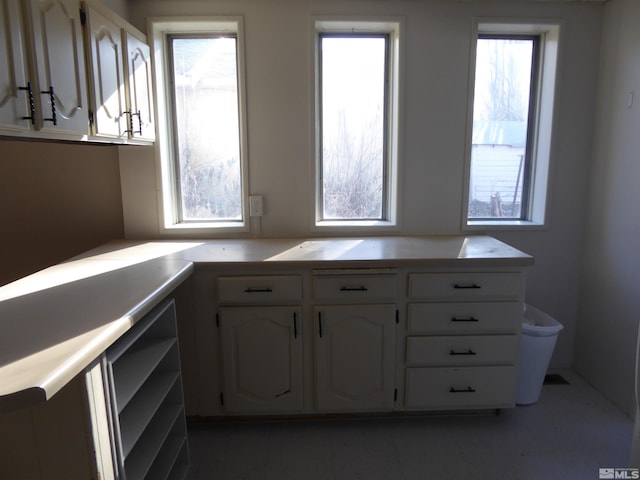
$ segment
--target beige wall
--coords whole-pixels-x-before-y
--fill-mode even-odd
[[[101,0],[101,3],[108,7],[123,18],[128,19],[128,7],[127,0]]]
[[[61,261],[107,241],[123,237],[122,205],[117,147],[88,144],[20,141],[1,139],[0,144],[0,217],[1,221],[0,250],[0,285]]]
[[[562,23],[555,128],[552,150],[548,224],[545,229],[512,231],[487,229],[489,233],[536,257],[534,267],[530,269],[527,282],[527,301],[552,315],[566,326],[558,340],[552,366],[569,367],[573,360],[573,344],[578,318],[578,303],[589,167],[591,157],[600,37],[603,5],[595,2],[541,2],[526,0],[466,1],[416,0],[135,0],[128,5],[132,23],[145,30],[148,17],[172,15],[242,15],[244,20],[247,98],[249,193],[264,196],[265,214],[255,222],[247,235],[267,237],[313,235],[313,204],[312,41],[311,28],[313,15],[387,16],[403,18],[404,60],[401,73],[404,97],[401,102],[400,223],[399,235],[460,234],[461,226],[468,100],[473,18],[556,19]],[[125,233],[130,238],[158,237],[157,183],[153,149],[133,158],[120,157],[122,181]]]
[[[610,0],[604,7],[603,38],[601,49],[600,76],[596,117],[596,132],[587,211],[589,215],[582,273],[582,292],[576,341],[575,367],[606,396],[630,414],[634,412],[634,372],[637,332],[640,319],[640,215],[638,211],[638,185],[640,181],[640,30],[637,25],[640,14],[640,3],[636,0]]]

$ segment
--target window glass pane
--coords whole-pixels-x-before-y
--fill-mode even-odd
[[[242,216],[242,204],[238,88],[236,49],[236,37],[216,37],[212,38],[173,38],[171,51],[173,68],[176,144],[176,175],[179,180],[181,221],[241,220]]]
[[[383,201],[385,194],[384,178],[385,174],[385,96],[386,46],[387,36],[321,36],[321,70],[322,186],[323,220],[382,219],[384,214]]]
[[[468,218],[521,219],[526,213],[523,209],[523,197],[526,201],[526,192],[523,188],[526,182],[527,166],[527,139],[534,39],[479,38],[477,44],[470,183]]]

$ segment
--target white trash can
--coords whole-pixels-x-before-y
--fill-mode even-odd
[[[521,405],[535,404],[539,399],[545,376],[553,353],[558,334],[563,329],[563,325],[547,314],[536,308],[526,304],[523,316],[517,396],[516,404]]]

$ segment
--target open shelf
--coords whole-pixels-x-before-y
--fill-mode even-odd
[[[113,365],[115,390],[119,412],[120,414],[162,360],[171,347],[177,342],[175,338],[168,339],[151,339],[140,341],[135,344],[135,348],[132,348]]]
[[[162,407],[147,428],[137,445],[125,461],[125,469],[128,477],[133,478],[144,478],[148,473],[154,462],[164,461],[164,454],[159,456],[158,453],[165,449],[171,431],[179,416],[183,411],[181,405],[167,405]],[[173,462],[162,472],[169,472]],[[153,479],[162,477],[158,475],[148,475]]]
[[[107,353],[113,426],[118,453],[119,477],[125,479],[144,479],[185,478],[189,465],[188,445],[180,370],[179,354],[176,330],[175,308],[173,300],[168,300],[159,305],[131,328]]]
[[[160,406],[169,391],[179,377],[179,374],[177,373],[159,375],[149,381],[130,403],[120,416],[120,425],[123,453],[125,459],[131,451]]]
[[[180,455],[186,443],[186,438],[181,431],[180,425],[176,425],[175,434],[170,435],[152,467],[148,473],[148,478],[152,479],[161,478],[169,473],[177,472],[181,469],[177,468],[179,464]]]

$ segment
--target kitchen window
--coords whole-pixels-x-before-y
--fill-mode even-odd
[[[552,129],[554,90],[559,27],[553,25],[507,24],[489,24],[479,23],[472,71],[474,71],[469,134],[466,203],[466,227],[544,225]]]
[[[243,231],[247,230],[246,213],[246,130],[244,122],[244,87],[242,45],[242,24],[240,19],[220,19],[216,18],[173,21],[151,21],[154,46],[159,96],[159,129],[166,134],[159,136],[162,184],[162,219],[165,230],[212,229],[230,231]]]
[[[398,114],[399,29],[397,23],[383,22],[360,22],[320,21],[316,24],[316,100],[315,104],[316,178],[316,227],[396,227],[396,206]]]

